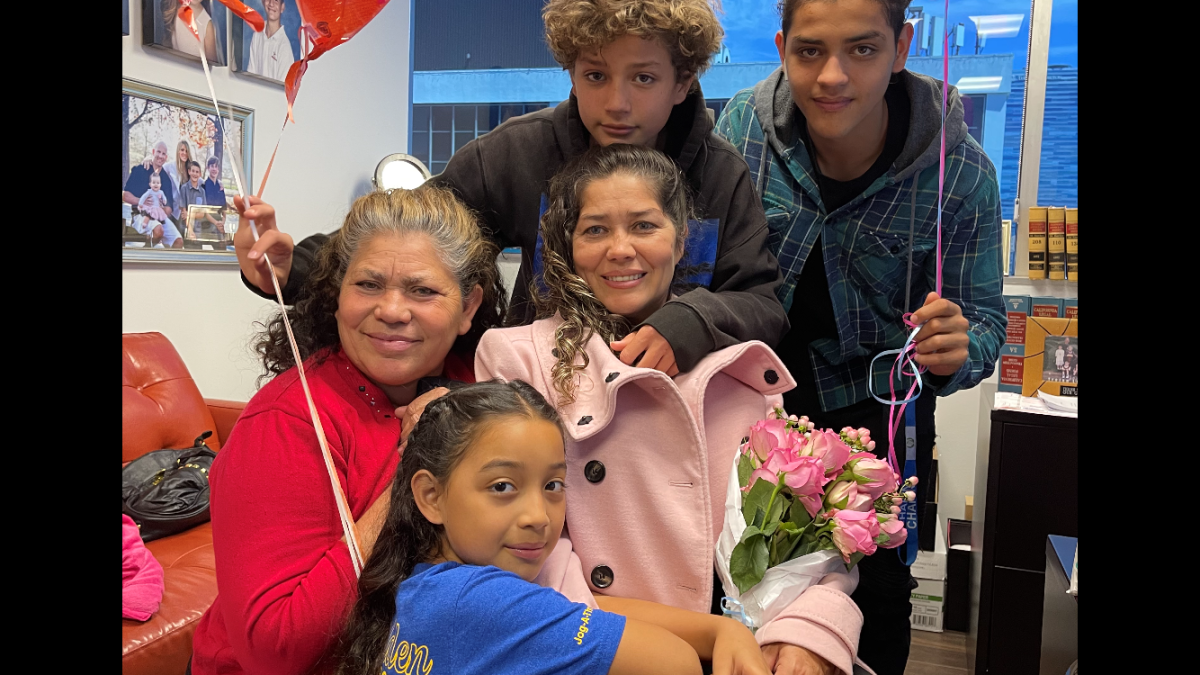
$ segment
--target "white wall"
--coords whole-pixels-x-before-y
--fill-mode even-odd
[[[995,374],[974,388],[938,398],[935,419],[937,438],[936,443],[939,456],[939,477],[938,514],[944,529],[946,518],[962,519],[965,515],[965,497],[973,492],[976,454],[980,445],[987,447],[990,431],[990,413],[999,378]]]
[[[295,120],[284,133],[263,198],[277,207],[281,228],[299,240],[310,234],[336,229],[353,199],[371,190],[371,179],[375,166],[386,154],[408,151],[409,125],[411,0],[393,0],[353,38],[310,63],[293,109]],[[261,369],[248,347],[254,329],[251,323],[269,316],[274,306],[249,292],[242,284],[236,265],[160,265],[123,263],[123,332],[158,331],[172,341],[205,396],[246,401],[256,391],[255,380]],[[263,176],[287,112],[283,87],[241,76],[225,67],[212,71],[218,100],[254,110],[252,172],[254,190]],[[141,11],[132,11],[130,36],[123,36],[122,76],[208,98],[208,91],[201,65],[141,45]]]

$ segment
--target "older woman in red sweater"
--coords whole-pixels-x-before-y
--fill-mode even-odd
[[[288,313],[305,366],[305,373],[365,558],[369,553],[386,513],[402,432],[396,410],[410,405],[422,390],[449,380],[473,382],[472,353],[482,331],[499,324],[505,306],[494,245],[483,237],[473,216],[447,191],[427,186],[415,190],[369,193],[353,204],[344,225],[322,249],[309,294]],[[272,380],[253,397],[213,466],[209,482],[219,597],[196,626],[190,672],[200,675],[235,673],[294,674],[327,670],[327,653],[355,599],[356,580],[334,497],[281,316],[273,318],[255,345]],[[244,213],[269,228],[274,211],[260,203]]]

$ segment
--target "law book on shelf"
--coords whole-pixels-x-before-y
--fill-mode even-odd
[[[1078,302],[1078,298],[1068,298],[1063,300],[1064,306],[1064,317],[1070,319],[1077,319]]]
[[[1020,295],[1002,295],[1005,304],[1007,323],[1005,344],[1013,345],[1024,345],[1026,324],[1031,302],[1030,296]]]
[[[1063,299],[1052,297],[1031,297],[1030,311],[1029,313],[1030,317],[1059,318],[1064,316],[1064,308]]]
[[[1047,261],[1048,279],[1053,280],[1066,280],[1066,250],[1065,225],[1066,209],[1062,207],[1048,207],[1047,212]]]
[[[999,378],[998,391],[1020,393],[1023,389],[1025,354],[1025,348],[1023,344],[1004,344],[1001,349],[999,366],[1000,374]]]
[[[1065,238],[1066,260],[1066,278],[1070,281],[1078,281],[1078,208],[1066,208],[1065,213]]]
[[[1047,279],[1046,259],[1047,253],[1047,219],[1048,215],[1046,207],[1033,206],[1029,208],[1028,239],[1029,247],[1028,252],[1029,264],[1028,279]]]

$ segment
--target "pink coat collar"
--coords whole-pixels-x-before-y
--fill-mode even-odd
[[[714,374],[723,373],[768,396],[782,393],[795,387],[795,382],[786,367],[767,345],[759,341],[751,341],[728,347],[708,355],[690,371],[671,378],[659,371],[625,365],[600,337],[593,335],[586,346],[589,364],[578,381],[575,402],[564,407],[552,402],[558,408],[568,434],[574,441],[582,441],[602,431],[612,421],[619,389],[635,381],[650,379],[658,386],[668,386],[684,399],[693,411],[702,412],[705,391]],[[540,372],[548,373],[553,365],[554,333],[563,320],[557,316],[534,322],[531,327],[537,354],[545,361]],[[546,382],[546,390],[555,393],[551,384]]]

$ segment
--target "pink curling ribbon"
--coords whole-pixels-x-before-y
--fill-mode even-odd
[[[276,273],[268,258],[264,256],[270,270],[277,301],[281,309],[285,327],[318,441],[332,486],[340,522],[344,532],[356,578],[360,577],[364,562],[350,510],[338,476],[323,428],[305,376],[301,355],[293,334]],[[225,137],[229,137],[216,95],[209,65],[201,44],[200,56],[211,98]],[[242,195],[248,195],[242,178],[242,170],[237,152],[231,152],[230,157],[238,192]],[[187,24],[192,34],[200,40],[190,5],[185,4],[180,8],[178,16]],[[260,238],[252,219],[248,224],[256,241]]]
[[[900,469],[894,450],[894,438],[904,417],[905,406],[918,400],[923,388],[922,375],[927,369],[915,362],[916,344],[914,340],[921,327],[912,321],[912,312],[906,312],[902,318],[904,323],[911,331],[902,348],[880,352],[872,360],[868,378],[868,389],[871,396],[889,407],[888,434],[888,460],[893,471],[899,473]],[[941,298],[943,285],[942,256],[942,219],[944,204],[944,189],[946,142],[946,123],[948,99],[948,45],[949,31],[943,33],[943,67],[941,119],[935,259],[936,269],[936,294]],[[889,399],[882,398],[874,392],[873,377],[875,361],[882,357],[896,354],[895,360],[889,372]],[[895,385],[898,374],[915,378],[904,399],[897,399]],[[948,20],[949,0],[946,0],[944,17]],[[913,190],[917,189],[915,180]],[[911,275],[910,269],[906,272]]]

